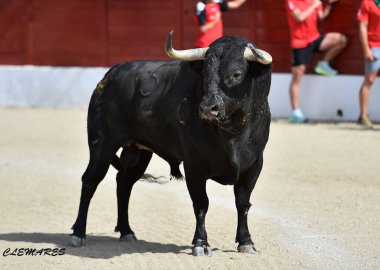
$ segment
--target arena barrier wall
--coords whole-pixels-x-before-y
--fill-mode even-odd
[[[102,77],[109,68],[52,67],[44,66],[0,66],[0,106],[7,107],[38,107],[61,108],[87,108],[91,94]],[[329,77],[307,74],[301,83],[300,105],[305,115],[311,119],[322,121],[351,121],[356,120],[359,114],[358,93],[363,80],[363,76],[355,76],[339,75],[335,77]],[[273,73],[272,84],[269,100],[273,118],[287,118],[291,113],[288,91],[291,76],[287,73]],[[369,114],[372,120],[380,122],[380,79],[376,80],[372,90],[369,107]]]

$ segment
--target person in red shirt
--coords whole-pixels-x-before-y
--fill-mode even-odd
[[[359,35],[362,47],[365,64],[364,80],[359,93],[360,116],[357,123],[362,125],[366,128],[373,128],[373,123],[368,117],[367,111],[370,94],[370,90],[373,85],[380,68],[380,0],[362,0],[357,16],[359,23]]]
[[[325,53],[321,62],[320,60],[314,70],[317,74],[332,76],[338,73],[336,70],[330,67],[329,62],[343,50],[347,43],[347,39],[343,34],[334,32],[328,33],[321,35],[318,30],[318,19],[323,20],[329,15],[332,9],[332,5],[340,0],[328,0],[326,5],[323,6],[322,2],[318,0],[285,0],[289,28],[290,27],[292,55],[292,77],[289,90],[292,109],[292,113],[289,119],[290,122],[303,123],[307,122],[307,118],[303,114],[299,107],[299,91],[300,83],[306,69],[306,65],[310,60],[313,52]]]
[[[221,17],[221,12],[227,11],[229,9],[236,9],[240,7],[246,0],[234,0],[226,2],[215,0],[206,0],[197,2],[196,7],[196,17],[198,25],[198,37],[195,46],[200,48],[207,47],[214,41],[219,38],[223,36],[223,25]]]

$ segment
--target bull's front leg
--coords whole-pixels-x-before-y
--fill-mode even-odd
[[[186,181],[188,190],[193,203],[193,207],[196,220],[196,227],[194,237],[192,243],[193,244],[192,251],[193,256],[203,256],[205,255],[212,256],[212,250],[207,240],[207,233],[205,227],[205,220],[206,214],[208,210],[209,202],[206,191],[206,179],[199,180],[199,178],[194,179],[193,177],[186,175]]]
[[[235,202],[237,210],[238,216],[238,221],[236,237],[236,242],[239,243],[238,248],[237,248],[239,252],[246,253],[255,254],[256,250],[250,234],[249,232],[247,219],[249,208],[250,210],[251,205],[249,201],[253,189],[260,174],[262,168],[263,162],[262,156],[248,171],[243,174],[241,174],[238,183],[234,185]]]

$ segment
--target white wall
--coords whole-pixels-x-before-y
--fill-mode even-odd
[[[300,93],[300,106],[305,115],[310,119],[323,120],[357,120],[359,113],[359,103],[358,99],[359,91],[363,80],[363,76],[353,76],[339,75],[334,77],[330,77],[315,75],[306,75],[301,82]],[[274,118],[284,117],[288,117],[291,112],[289,97],[289,86],[291,77],[290,74],[278,74],[273,74],[271,92],[269,98],[272,114]],[[376,121],[380,121],[380,78],[377,78],[372,88],[368,111],[370,118]],[[338,109],[342,110],[343,117],[336,116]]]
[[[49,67],[23,66],[0,66],[0,106],[33,107],[87,108],[91,94],[97,84],[109,68]],[[358,99],[358,93],[362,80],[362,76],[349,76],[341,75],[334,77],[328,77],[313,75],[306,75],[301,84],[300,105],[305,115],[311,119],[320,120],[356,120],[359,114]],[[272,85],[269,100],[273,117],[278,118],[288,117],[291,113],[288,91],[290,80],[290,74],[274,73],[272,79]],[[371,118],[376,121],[380,121],[380,79],[377,79],[372,91],[369,107],[369,113]],[[337,109],[343,110],[343,117],[337,116]]]
[[[101,80],[108,68],[86,68],[72,67],[68,68],[60,67],[56,67],[16,66],[0,66],[0,106],[33,107],[62,107],[66,108],[79,107],[87,108],[92,91],[95,89],[97,83]]]

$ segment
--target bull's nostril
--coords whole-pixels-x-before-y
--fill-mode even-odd
[[[210,110],[210,113],[215,116],[217,116],[219,113],[219,107],[217,105],[213,105]]]

